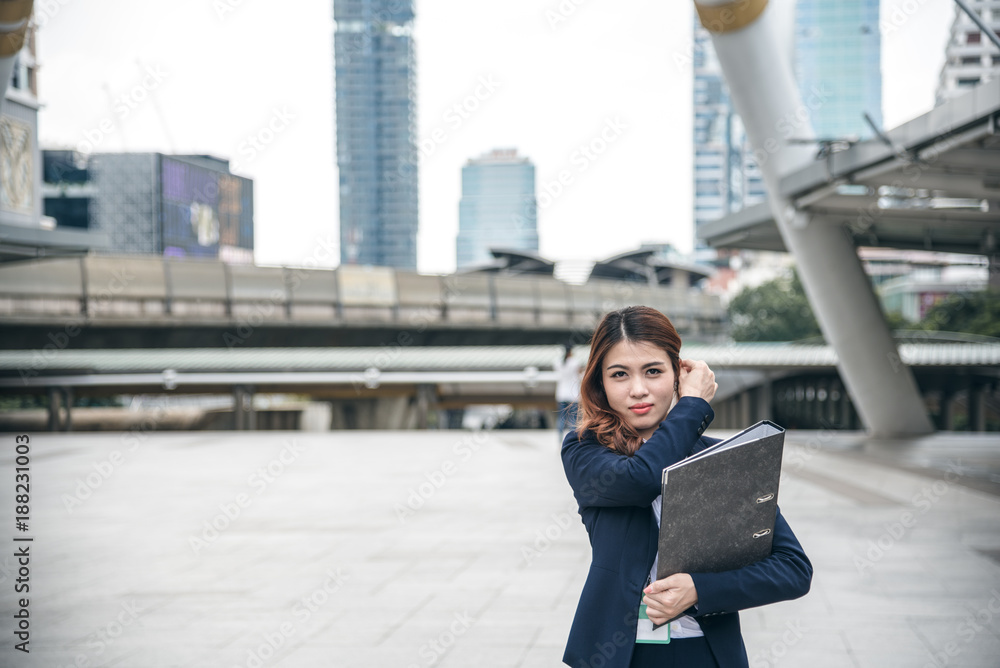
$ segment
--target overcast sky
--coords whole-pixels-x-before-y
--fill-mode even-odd
[[[540,253],[552,259],[594,260],[650,242],[670,242],[683,251],[692,248],[691,69],[683,56],[691,52],[692,1],[686,0],[507,0],[499,4],[461,0],[417,0],[415,27],[419,128],[423,149],[420,177],[419,271],[442,274],[454,269],[461,167],[466,160],[498,146],[516,148],[536,164],[539,196],[565,170],[572,180],[539,214]],[[308,0],[280,3],[251,0],[48,0],[36,2],[40,51],[41,143],[44,148],[83,148],[95,151],[152,151],[213,154],[237,162],[235,171],[255,180],[256,261],[260,264],[298,264],[320,252],[321,241],[339,239],[334,131],[331,0]],[[888,129],[930,109],[954,10],[953,0],[883,0],[883,115]],[[583,156],[577,150],[602,134],[611,139],[602,155]],[[477,93],[473,111],[461,118],[448,111]]]

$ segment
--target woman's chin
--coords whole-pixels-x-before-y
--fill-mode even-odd
[[[633,423],[632,426],[643,439],[647,439],[655,433],[659,423],[654,421],[651,425],[648,420],[641,423]]]

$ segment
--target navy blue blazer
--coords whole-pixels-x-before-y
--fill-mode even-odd
[[[574,668],[628,668],[635,641],[638,606],[657,551],[658,527],[650,505],[661,492],[662,469],[717,441],[701,436],[715,415],[706,400],[683,396],[644,445],[631,457],[620,455],[600,443],[588,432],[582,440],[570,431],[562,447],[562,461],[592,546],[592,562],[572,625],[563,661]],[[698,603],[686,612],[697,619],[720,668],[748,667],[748,660],[740,629],[738,610],[803,596],[810,588],[812,566],[786,521],[777,511],[771,556],[741,569],[717,573],[690,573],[698,594]]]

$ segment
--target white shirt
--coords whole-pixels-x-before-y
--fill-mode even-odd
[[[702,637],[704,634],[698,622],[692,617],[688,615],[684,615],[670,622],[670,633],[671,639]],[[660,523],[662,497],[658,495],[652,504],[654,514],[658,528]],[[658,554],[654,561],[650,574],[650,582],[655,581],[657,572],[658,558]]]
[[[560,356],[554,364],[557,380],[555,396],[557,402],[574,402],[580,399],[580,370],[583,362],[576,355],[571,355],[567,360]]]

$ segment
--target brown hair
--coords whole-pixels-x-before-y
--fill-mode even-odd
[[[617,452],[629,456],[633,455],[642,443],[642,439],[632,426],[628,425],[610,406],[603,386],[603,369],[604,359],[612,347],[622,341],[653,344],[667,353],[673,367],[675,382],[680,376],[680,356],[681,340],[670,320],[660,312],[647,306],[631,306],[606,314],[595,330],[591,340],[590,354],[581,384],[580,411],[577,433],[581,439],[586,431],[592,431],[599,442]]]

